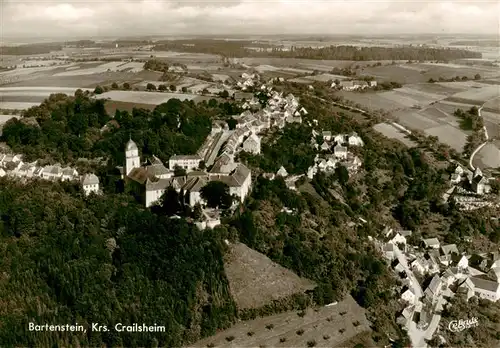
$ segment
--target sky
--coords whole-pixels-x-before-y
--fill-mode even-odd
[[[0,40],[11,37],[54,37],[62,38],[79,37],[159,35],[196,35],[203,34],[216,35],[233,34],[254,35],[277,34],[405,34],[434,33],[500,34],[500,0],[488,1],[453,1],[359,0],[239,0],[200,1],[188,0],[181,1],[159,0],[79,0],[0,0]]]

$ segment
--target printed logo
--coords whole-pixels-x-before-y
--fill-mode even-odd
[[[448,328],[450,331],[455,332],[461,332],[467,329],[471,328],[476,327],[480,324],[478,324],[478,319],[477,317],[473,317],[473,318],[465,320],[462,319],[458,320],[454,320],[449,323]]]

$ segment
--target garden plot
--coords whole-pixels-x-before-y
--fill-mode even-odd
[[[258,65],[253,68],[259,72],[271,71],[275,71],[280,70],[280,68],[269,65]]]
[[[440,123],[421,115],[417,112],[413,112],[405,110],[406,111],[398,111],[393,113],[393,116],[397,117],[399,122],[404,126],[411,129],[420,130],[424,130],[435,127],[439,127]]]
[[[0,124],[4,124],[5,123],[9,120],[13,118],[19,119],[21,117],[18,115],[8,115],[0,114]]]
[[[444,96],[438,94],[430,93],[425,92],[420,90],[406,87],[398,89],[394,91],[396,95],[400,95],[414,100],[414,104],[417,104],[421,106],[427,105],[431,103],[445,98]]]
[[[475,101],[484,102],[488,101],[500,96],[500,85],[491,85],[486,87],[476,88],[472,88],[466,91],[458,93],[452,96],[453,98],[457,98],[459,99]]]
[[[75,70],[61,72],[53,75],[58,77],[71,76],[89,75],[108,72],[109,71],[116,71],[120,70],[119,66],[120,67],[127,63],[124,62],[107,62],[109,63],[102,64],[96,67],[91,68],[87,68]]]
[[[399,104],[399,107],[408,108],[414,107],[414,106],[418,105],[423,106],[423,104],[426,105],[430,103],[420,103],[417,99],[416,100],[412,94],[401,92],[399,90],[396,90],[392,91],[384,92],[380,93],[380,97],[391,102]]]
[[[465,90],[465,88],[459,87],[454,87],[448,83],[421,83],[417,84],[412,84],[404,86],[413,89],[411,90],[416,90],[437,95],[450,96],[461,91]]]
[[[405,145],[409,147],[415,147],[418,145],[407,137],[406,134],[402,132],[402,131],[390,124],[386,123],[380,123],[373,126],[373,129],[380,133],[386,137],[391,139],[395,139],[399,141]]]
[[[427,129],[425,131],[426,134],[438,137],[440,142],[448,145],[452,148],[459,152],[462,152],[467,140],[467,135],[460,130],[450,125],[442,125]]]
[[[144,63],[138,62],[130,62],[123,65],[119,66],[118,70],[121,71],[123,71],[135,73],[142,71],[144,66]]]
[[[132,103],[155,105],[158,105],[166,102],[171,99],[175,98],[181,100],[191,100],[196,99],[197,95],[187,94],[157,92],[126,91],[125,91],[109,91],[96,96],[96,98],[101,99],[105,99],[118,101]]]
[[[385,92],[379,93],[362,93],[343,91],[337,93],[339,95],[346,99],[364,106],[372,110],[377,110],[381,109],[389,111],[397,110],[402,108],[401,104],[397,102],[389,100],[380,96]]]
[[[53,94],[63,93],[69,95],[73,95],[77,89],[92,91],[89,89],[74,87],[70,88],[60,87],[0,87],[0,99],[5,100],[11,97],[47,97]]]
[[[212,74],[212,79],[213,77],[214,81],[227,81],[225,80],[230,79],[229,75],[221,74]]]
[[[314,81],[312,81],[306,78],[301,77],[299,78],[295,78],[287,80],[290,82],[302,84],[310,84]]]
[[[349,294],[344,300],[335,305],[319,307],[315,310],[310,308],[300,312],[296,311],[283,313],[247,321],[240,322],[227,330],[219,332],[215,335],[199,341],[189,347],[260,347],[337,347],[342,346],[348,341],[361,334],[371,332],[370,324],[366,318],[364,309],[357,304]]]
[[[207,84],[197,84],[190,87],[188,88],[190,89],[192,93],[200,93],[205,89],[209,88],[210,87],[214,85],[209,83]]]
[[[337,79],[340,80],[344,80],[348,78],[346,77],[341,75],[337,75],[331,74],[325,73],[327,74],[314,75],[303,77],[310,80],[321,82],[324,82],[333,81]]]
[[[40,103],[26,102],[16,102],[0,101],[0,109],[9,110],[25,110],[30,108],[31,107],[40,105]]]
[[[313,72],[313,70],[306,69],[292,68],[283,67],[279,69],[281,70],[279,71],[292,72],[290,73],[304,74],[308,74]]]
[[[468,80],[469,81],[465,81],[443,82],[437,82],[433,84],[444,86],[442,87],[446,87],[451,88],[458,90],[456,93],[460,92],[461,91],[466,91],[472,88],[477,88],[486,87],[489,85],[482,83],[476,81]]]
[[[475,158],[481,163],[483,168],[500,168],[500,151],[498,147],[494,144],[488,143],[480,150]]]
[[[497,111],[500,113],[500,96],[498,97],[488,101],[484,104],[484,109],[487,109]]]
[[[408,69],[403,65],[389,65],[385,66],[373,67],[364,68],[361,73],[362,75],[375,77],[377,80],[388,81],[393,81],[398,82],[404,84],[416,83],[421,82],[427,82],[428,78],[425,78],[424,74],[421,74],[419,70],[415,69]]]
[[[500,113],[494,113],[482,110],[481,109],[481,114],[484,120],[488,120],[488,121],[500,124]]]

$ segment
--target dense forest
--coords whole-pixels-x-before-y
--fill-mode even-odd
[[[195,40],[176,40],[165,42],[160,42],[155,45],[154,50],[160,51],[169,50],[198,53],[216,54],[228,57],[268,57],[314,59],[329,60],[349,60],[360,61],[379,60],[446,61],[465,58],[482,58],[482,53],[457,49],[439,48],[417,47],[412,46],[398,47],[367,47],[345,46],[332,46],[320,48],[304,47],[292,47],[290,50],[279,47],[243,41],[207,40],[197,39]]]
[[[91,98],[88,94],[77,91],[74,97],[62,94],[52,95],[39,106],[33,107],[25,111],[21,120],[11,119],[4,125],[2,139],[16,152],[25,154],[27,160],[44,159],[54,162],[74,163],[80,158],[96,158],[103,157],[109,160],[111,166],[122,165],[124,161],[123,149],[130,136],[135,140],[144,156],[155,155],[165,162],[173,154],[194,154],[202,144],[211,129],[212,118],[239,113],[240,109],[232,103],[226,102],[219,103],[215,100],[198,103],[173,99],[156,107],[153,111],[142,109],[134,109],[132,113],[117,111],[113,119],[118,123],[118,127],[114,127],[108,132],[100,132],[101,128],[112,118],[105,112],[104,101]],[[37,122],[26,122],[26,120],[34,120]]]
[[[236,306],[231,298],[223,268],[223,233],[206,231],[202,232],[184,220],[173,220],[141,208],[126,195],[108,195],[83,198],[79,188],[71,185],[39,181],[23,186],[2,177],[0,195],[0,297],[2,301],[0,308],[0,341],[3,346],[30,346],[39,347],[62,346],[152,346],[175,347],[213,333],[216,329],[226,327],[236,319]],[[85,333],[63,332],[28,332],[28,322],[39,324],[81,324],[87,327],[93,322],[105,325],[140,323],[164,325],[167,331],[163,333],[135,333],[97,332],[89,330]]]
[[[45,44],[39,43],[41,44],[30,44],[15,46],[0,46],[0,52],[4,55],[27,55],[44,54],[49,53],[55,51],[59,51],[62,49],[62,45],[57,43],[49,43]]]

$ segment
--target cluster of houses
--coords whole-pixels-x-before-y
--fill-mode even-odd
[[[329,173],[334,172],[337,165],[342,165],[346,167],[351,174],[358,171],[362,163],[358,157],[348,151],[348,146],[358,147],[362,147],[364,143],[360,136],[354,132],[351,134],[340,134],[334,135],[329,131],[324,131],[320,134],[314,130],[312,132],[311,145],[321,152],[321,155],[316,155],[313,166],[309,167],[307,175],[311,180],[318,171]],[[318,139],[321,139],[321,146],[318,142]]]
[[[458,165],[450,177],[450,181],[451,187],[444,196],[444,200],[448,200],[451,195],[454,201],[461,210],[473,210],[488,206],[492,206],[495,203],[485,199],[485,196],[491,192],[490,178],[484,175],[478,167],[473,171]]]
[[[333,88],[346,91],[352,91],[364,89],[368,88],[372,88],[377,86],[377,82],[375,81],[369,81],[369,82],[361,80],[345,80],[341,81],[336,81],[332,83],[331,88]]]
[[[18,154],[0,154],[0,177],[9,176],[26,180],[27,179],[34,179],[38,178],[46,180],[57,181],[80,181],[85,194],[88,195],[92,192],[100,193],[99,180],[97,176],[92,174],[79,175],[77,170],[68,166],[63,167],[59,164],[40,166],[37,161],[31,162],[23,162],[22,159],[23,156]]]
[[[242,80],[237,82],[237,87],[241,88],[241,90],[246,90],[250,87],[254,87],[258,82],[260,80],[260,76],[257,74],[242,73],[241,78]]]
[[[401,300],[407,305],[397,319],[398,323],[414,333],[416,328],[426,334],[428,340],[438,327],[441,312],[448,304],[450,299],[458,294],[462,294],[468,300],[474,296],[495,302],[500,299],[500,252],[468,255],[459,251],[455,244],[442,245],[437,238],[422,239],[419,246],[410,245],[411,231],[395,231],[386,228],[385,233],[386,243],[380,244],[383,254],[402,281]]]
[[[259,134],[271,128],[283,128],[287,122],[302,122],[302,116],[308,114],[304,107],[300,108],[298,100],[291,94],[284,96],[264,84],[260,89],[268,94],[267,104],[254,113],[248,109],[241,114],[233,117],[236,121],[235,129],[230,130],[226,122],[222,121],[215,121],[212,126],[212,130],[206,141],[195,155],[174,155],[168,160],[168,169],[159,158],[153,156],[145,162],[141,161],[137,145],[131,138],[125,146],[125,166],[119,168],[125,181],[131,183],[135,183],[139,193],[144,196],[145,206],[149,207],[155,204],[158,200],[170,186],[182,195],[183,203],[192,206],[199,204],[204,207],[205,203],[201,195],[201,189],[208,183],[212,181],[220,181],[225,183],[229,186],[230,194],[243,201],[251,189],[251,172],[244,164],[235,162],[235,157],[241,150],[258,155],[261,150],[261,139]],[[253,99],[249,99],[245,102],[250,109],[259,102]],[[256,81],[255,76],[244,74],[244,86],[248,80]],[[175,168],[182,168],[186,172],[179,176],[174,176]],[[209,163],[210,170],[205,170],[205,164]],[[208,222],[206,226],[214,226]]]

